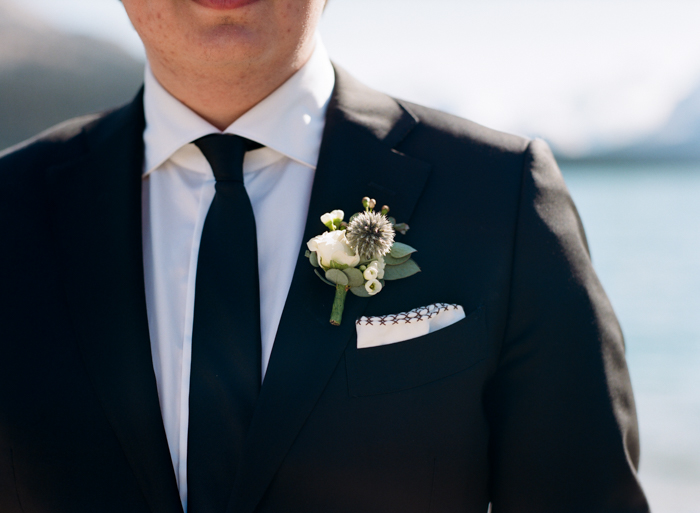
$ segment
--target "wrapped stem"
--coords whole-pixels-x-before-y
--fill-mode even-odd
[[[332,308],[330,323],[335,326],[339,326],[341,324],[342,318],[348,287],[344,285],[336,285],[336,289],[335,296]]]

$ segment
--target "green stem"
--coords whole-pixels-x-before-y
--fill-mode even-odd
[[[341,322],[348,288],[343,285],[336,285],[336,289],[335,296],[332,308],[330,323],[335,326],[339,326]]]

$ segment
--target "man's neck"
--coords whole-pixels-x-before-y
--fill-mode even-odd
[[[178,69],[174,70],[157,60],[149,61],[153,74],[158,81],[170,94],[218,129],[223,131],[236,120],[282,85],[308,61],[313,51],[313,44],[286,63],[272,63],[261,66],[252,65],[227,68],[211,68],[202,74],[201,68],[196,72]]]

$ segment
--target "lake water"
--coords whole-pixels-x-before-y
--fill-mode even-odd
[[[577,165],[562,165],[562,171],[581,215],[589,241],[594,265],[620,320],[626,340],[627,356],[637,403],[642,445],[640,477],[655,513],[700,513],[700,165]]]

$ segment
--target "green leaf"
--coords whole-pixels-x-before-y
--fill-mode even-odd
[[[387,266],[385,269],[384,280],[388,281],[401,279],[409,277],[421,271],[420,269],[414,260],[410,259],[404,263],[400,265],[392,266]]]
[[[409,255],[417,251],[416,249],[408,245],[399,242],[395,242],[392,247],[390,252],[390,256],[396,259],[399,259],[407,255]]]
[[[318,257],[316,252],[313,252],[307,251],[307,259],[308,257],[312,266],[317,268],[321,266],[320,265],[318,261]]]
[[[332,269],[343,270],[349,267],[347,264],[341,264],[337,262],[332,260],[330,264],[330,268]]]
[[[364,286],[364,281],[363,273],[359,269],[355,268],[347,268],[342,271],[347,275],[348,279],[348,285],[350,288]]]
[[[342,271],[337,269],[329,269],[325,274],[326,279],[334,284],[343,286],[347,286],[349,282],[348,276]]]
[[[404,263],[410,259],[411,258],[411,254],[405,255],[404,257],[400,258],[395,258],[393,257],[389,254],[388,254],[384,256],[384,260],[387,266],[391,266],[400,265]]]
[[[323,275],[318,269],[315,269],[314,271],[317,276],[325,283],[331,286],[335,287],[335,284],[327,280]]]
[[[394,230],[399,233],[403,235],[407,234],[406,233],[410,228],[408,224],[404,223],[399,223],[401,224],[395,224],[394,226]]]
[[[359,297],[371,297],[369,293],[366,290],[364,286],[358,286],[360,287],[356,287],[350,288],[350,292]]]

